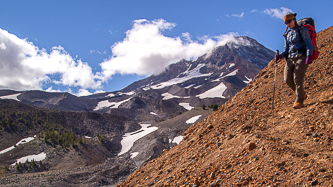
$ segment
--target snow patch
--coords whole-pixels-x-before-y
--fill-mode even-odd
[[[106,96],[107,97],[114,97],[116,95],[113,93],[111,93]]]
[[[238,69],[237,69],[232,72],[222,77],[223,78],[224,78],[228,76],[233,76],[237,75]]]
[[[191,98],[189,97],[182,97],[173,95],[167,92],[160,95],[164,97],[163,98],[162,100],[168,100],[174,98]]]
[[[11,99],[15,100],[20,101],[17,97],[22,93],[17,93],[19,94],[15,94],[4,96],[0,96],[1,99]]]
[[[196,84],[192,84],[186,87],[183,88],[188,89],[194,86]]]
[[[107,100],[101,101],[98,103],[94,110],[94,111],[109,107],[112,108],[118,108],[121,104],[126,102],[130,100],[133,97],[129,98],[125,100],[118,102],[111,102]]]
[[[36,136],[32,137],[25,138],[21,140],[13,146],[12,146],[1,151],[0,150],[0,155],[10,151],[14,149],[18,146],[22,144],[28,143],[29,142],[33,140],[35,140],[33,139],[37,136],[35,135]]]
[[[177,145],[183,140],[183,136],[178,136],[176,137],[175,137],[171,143],[176,143]]]
[[[169,80],[170,81],[159,83],[161,84],[151,86],[152,89],[162,89],[162,88],[178,84],[194,78],[206,76],[209,76],[213,73],[204,74],[200,73],[200,69],[206,65],[204,64],[199,64],[197,67],[190,71],[187,70],[178,76],[182,75],[186,75],[184,77],[176,78]]]
[[[212,82],[219,82],[220,80],[220,78],[216,79],[211,81]]]
[[[152,88],[148,87],[142,88],[144,91],[150,90]]]
[[[197,115],[199,116],[195,116],[187,120],[186,123],[189,124],[195,123],[202,115]]]
[[[157,130],[159,128],[157,127],[153,127],[147,128],[152,124],[140,124],[142,128],[137,131],[129,133],[126,133],[121,141],[122,148],[120,153],[117,155],[119,156],[129,151],[133,145],[135,141],[136,141],[141,138]]]
[[[133,91],[132,91],[130,92],[123,93],[119,92],[115,94],[116,93],[111,93],[104,97],[112,97],[124,95],[132,95],[136,93]]]
[[[199,85],[195,87],[193,88],[196,89],[202,86],[203,85]]]
[[[40,161],[45,159],[46,157],[46,153],[43,152],[37,155],[31,155],[23,157],[19,159],[14,163],[12,164],[13,166],[17,163],[24,163],[28,161],[31,162],[32,160],[36,161]]]
[[[223,95],[224,91],[228,88],[223,84],[225,83],[220,83],[219,85],[209,90],[208,90],[205,92],[196,96],[197,97],[201,98],[199,99],[210,98],[226,98]]]
[[[91,139],[93,137],[85,136],[86,139]]]
[[[150,114],[158,116],[159,115],[153,112],[150,112]]]
[[[132,95],[136,93],[133,91],[130,92],[122,93],[117,94],[120,95]]]
[[[247,84],[252,81],[252,79],[245,76],[244,77],[248,80],[246,81],[242,81]]]
[[[195,107],[190,106],[190,104],[188,103],[180,103],[178,104],[188,110],[190,110],[194,108]]]
[[[129,158],[134,158],[140,153],[138,152],[129,153],[131,154],[131,157]]]
[[[229,69],[234,66],[236,65],[233,63],[232,62],[229,66]]]

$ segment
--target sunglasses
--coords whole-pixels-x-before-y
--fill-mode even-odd
[[[294,19],[286,21],[285,20],[285,24],[288,24],[292,22],[293,20]]]

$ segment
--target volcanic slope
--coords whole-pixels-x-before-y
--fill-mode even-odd
[[[193,125],[186,131],[183,141],[177,146],[169,150],[165,150],[157,159],[152,160],[132,174],[126,181],[122,182],[117,186],[234,186],[298,186],[319,185],[328,186],[333,184],[333,149],[331,144],[333,128],[333,26],[316,34],[320,54],[318,59],[309,66],[304,84],[308,98],[305,102],[305,107],[297,110],[292,108],[295,96],[283,81],[283,72],[285,60],[278,61],[274,104],[275,108],[273,114],[272,105],[275,60],[273,60],[244,88],[215,112],[199,123]]]

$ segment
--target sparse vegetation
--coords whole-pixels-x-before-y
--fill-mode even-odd
[[[206,105],[203,105],[201,106],[204,111],[206,109]]]
[[[105,135],[102,135],[102,136],[98,134],[97,133],[97,137],[101,143],[104,143],[106,139]]]
[[[208,107],[210,108],[214,111],[217,111],[219,107],[219,105],[217,104],[212,104]]]
[[[0,130],[2,129],[8,132],[15,132],[19,130],[31,130],[35,129],[44,122],[48,121],[47,120],[47,114],[40,110],[33,110],[33,108],[29,106],[19,103],[14,103],[11,101],[4,100],[6,101],[1,101],[0,110]]]
[[[44,166],[43,166],[42,162],[37,163],[35,160],[32,160],[31,162],[27,160],[26,162],[22,163],[20,162],[15,164],[15,167],[16,171],[21,172],[32,172],[39,171],[43,170]],[[5,168],[5,171],[10,171],[9,167],[7,165],[7,168]]]
[[[7,165],[3,167],[4,171],[6,172],[11,171],[9,169],[9,165],[8,167]]]
[[[62,127],[61,125],[57,124],[46,124],[42,126],[43,131],[41,136],[40,134],[40,137],[43,137],[43,142],[48,144],[52,146],[52,147],[56,147],[58,145],[62,147],[60,148],[66,148],[70,146],[72,146],[72,147],[78,143],[80,143],[82,142],[82,138],[76,138],[72,130],[69,130]]]

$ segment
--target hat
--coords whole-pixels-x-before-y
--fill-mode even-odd
[[[297,13],[287,13],[284,17],[284,21],[288,21],[296,18]]]

